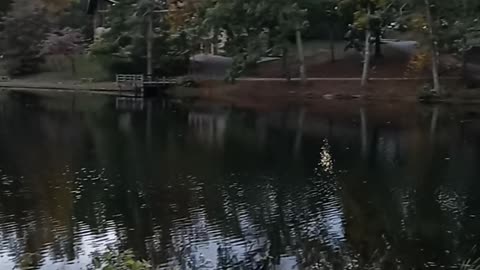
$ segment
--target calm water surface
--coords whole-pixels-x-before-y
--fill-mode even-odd
[[[457,269],[462,262],[480,257],[477,245],[480,241],[480,115],[475,109],[417,106],[401,109],[390,105],[356,105],[346,102],[316,109],[294,106],[275,109],[243,109],[223,105],[156,102],[139,104],[101,97],[71,96],[44,97],[22,94],[0,94],[0,269],[11,269],[27,255],[41,269],[85,269],[92,253],[104,251],[108,246],[114,249],[131,249],[139,256],[150,260],[161,269],[225,269],[235,265],[239,269],[254,269],[267,260],[278,269],[342,269],[350,265],[388,269]]]

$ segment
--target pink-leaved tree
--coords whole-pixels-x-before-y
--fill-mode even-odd
[[[68,28],[63,28],[65,29],[58,30],[48,33],[45,39],[42,43],[41,50],[41,55],[61,55],[65,57],[70,60],[72,74],[75,75],[76,73],[75,56],[79,55],[83,53],[85,49],[85,40],[80,30],[76,29]]]

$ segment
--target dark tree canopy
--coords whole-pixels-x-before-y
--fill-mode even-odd
[[[4,13],[7,12],[12,2],[12,0],[3,0],[1,1],[0,2],[0,13]]]

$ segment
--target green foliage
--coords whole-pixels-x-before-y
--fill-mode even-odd
[[[26,253],[21,256],[20,257],[17,263],[17,265],[15,269],[25,270],[29,270],[38,269],[39,261],[41,260],[41,256],[37,253]]]
[[[80,4],[74,1],[13,0],[10,11],[1,19],[0,49],[6,60],[6,69],[9,74],[14,75],[21,75],[34,73],[39,71],[41,65],[44,61],[44,54],[57,53],[60,48],[64,51],[59,54],[65,54],[65,49],[78,51],[79,46],[73,46],[73,42],[67,45],[72,39],[80,35],[77,30],[68,30],[70,26],[78,26],[79,29],[84,27],[85,17],[82,12],[83,19],[80,19],[79,13],[81,13]],[[59,28],[64,30],[50,32],[55,28]],[[58,12],[66,10],[64,14]],[[58,13],[51,13],[54,11]]]
[[[397,20],[409,27],[408,31],[414,34],[415,38],[423,46],[429,42],[429,27],[433,28],[435,41],[440,51],[447,53],[462,53],[469,45],[469,39],[473,40],[476,39],[476,29],[480,26],[479,21],[480,2],[475,0],[454,1],[442,0],[432,1],[430,8],[433,19],[433,25],[429,26],[426,19],[425,4],[423,0],[404,0],[399,3],[402,3],[405,8],[402,14],[397,14]]]
[[[338,6],[338,10],[343,19],[350,23],[357,32],[362,32],[368,29],[378,36],[382,33],[390,22],[392,2],[385,0],[340,0]],[[367,14],[369,10],[371,14]]]
[[[105,33],[92,44],[89,51],[98,60],[112,73],[144,73],[146,66],[146,53],[147,19],[154,9],[171,9],[169,13],[154,13],[153,18],[153,65],[154,73],[161,76],[178,75],[187,71],[190,55],[199,49],[201,44],[207,41],[214,42],[220,35],[226,36],[225,53],[235,59],[230,78],[238,77],[245,69],[256,64],[261,57],[268,55],[287,55],[297,29],[301,29],[304,35],[311,38],[326,37],[331,29],[342,29],[348,24],[352,24],[359,40],[364,39],[364,30],[369,29],[377,41],[387,27],[409,31],[427,52],[431,40],[425,14],[425,0],[201,0],[184,0],[181,5],[170,2],[152,0],[118,0],[108,12]],[[0,42],[0,47],[7,61],[7,69],[11,75],[37,72],[43,60],[41,53],[42,46],[55,35],[50,29],[76,28],[87,38],[93,38],[91,21],[84,15],[80,1],[62,0],[13,0],[10,10],[2,20]],[[434,39],[441,52],[461,54],[472,45],[480,45],[480,1],[476,0],[432,0],[431,10],[433,19]],[[0,1],[0,14],[9,7],[9,1]]]
[[[381,56],[381,39],[385,30],[390,23],[390,18],[392,3],[395,3],[388,0],[339,0],[338,7],[339,14],[345,21],[349,22],[349,30],[344,37],[350,41],[345,49],[354,48],[359,51],[362,51],[365,46],[364,42],[367,35],[365,34],[369,34],[369,42],[373,42],[371,38],[373,35],[375,42],[375,56]]]
[[[308,26],[305,30],[304,35],[305,39],[320,39],[324,40],[329,38],[330,31],[333,31],[335,40],[336,39],[342,38],[345,31],[345,27],[346,23],[342,17],[338,13],[338,0],[301,0],[299,3],[300,8],[306,10],[306,19],[308,22]]]
[[[160,9],[164,8],[152,0],[141,0],[141,1],[129,0],[119,1],[119,2],[111,8],[108,14],[107,32],[97,39],[90,48],[91,54],[102,60],[107,68],[112,74],[117,73],[138,73],[145,72],[147,48],[146,44],[147,24],[148,26],[147,18],[153,9]],[[169,31],[171,27],[165,14],[161,13],[153,13],[153,64],[154,74],[165,76],[182,74],[186,72],[188,68],[190,49],[186,33],[182,31],[176,32]]]
[[[233,78],[237,76],[246,68],[254,64],[262,57],[287,46],[294,33],[298,29],[304,29],[307,25],[305,18],[307,13],[294,0],[220,0],[212,3],[206,9],[202,26],[203,28],[208,30],[217,29],[222,29],[227,34],[227,41],[225,45],[226,53],[234,58],[234,63],[229,76]]]
[[[88,267],[89,270],[148,270],[153,268],[147,261],[143,260],[137,260],[133,254],[133,252],[129,250],[122,252],[112,250],[108,250],[108,251],[102,254],[97,254],[93,255],[92,263]]]
[[[85,7],[86,3],[82,2],[85,0],[74,0],[76,1],[71,1],[70,5],[61,12],[56,23],[58,28],[64,28],[79,29],[82,33],[82,34],[86,39],[93,40],[93,23],[90,17],[85,15]]]
[[[2,0],[4,1],[0,1],[0,14],[7,12],[10,7],[11,2],[13,1],[10,0]]]
[[[340,0],[338,5],[339,9],[341,15],[347,18],[351,18],[351,23],[359,30],[364,30],[368,28],[374,31],[380,30],[383,25],[383,21],[386,13],[387,4],[386,0]],[[370,15],[368,15],[367,9],[370,9]]]
[[[37,71],[44,58],[40,57],[41,43],[51,28],[52,23],[48,20],[47,11],[44,5],[38,1],[17,0],[12,4],[12,8],[2,20],[1,42],[0,47],[7,61],[7,69],[10,74],[14,75],[29,74]]]

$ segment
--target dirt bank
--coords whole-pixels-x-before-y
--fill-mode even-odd
[[[385,80],[371,81],[366,88],[361,88],[359,80],[309,81],[306,85],[302,85],[299,81],[289,82],[281,81],[239,81],[234,84],[228,84],[221,82],[204,82],[199,89],[185,89],[172,91],[175,96],[194,96],[209,99],[232,100],[246,102],[263,102],[272,103],[295,100],[299,102],[303,102],[320,99],[327,100],[352,100],[350,99],[401,101],[417,102],[420,93],[429,80]],[[450,100],[480,101],[480,92],[475,90],[450,90],[452,96],[447,98]],[[454,89],[460,85],[463,85],[461,81],[454,79],[446,79],[441,82],[447,89]]]
[[[416,42],[412,41],[388,41],[382,47],[382,53],[381,57],[372,57],[370,75],[371,78],[404,78],[427,77],[431,76],[430,65],[428,62],[418,63],[417,58],[419,54]],[[306,71],[309,77],[331,77],[335,78],[356,77],[361,77],[363,65],[361,53],[352,50],[336,52],[337,56],[334,62],[330,61],[330,52],[327,50],[318,50],[305,58]],[[276,61],[261,64],[255,69],[247,73],[247,76],[254,77],[270,77],[280,78],[285,76],[285,71],[281,61]],[[442,55],[440,60],[441,62],[441,75],[446,76],[460,76],[462,64],[459,60],[452,56],[448,55]],[[297,77],[299,68],[296,56],[292,56],[289,60],[289,65],[288,72],[293,77]],[[337,47],[343,48],[345,44],[338,44]]]

